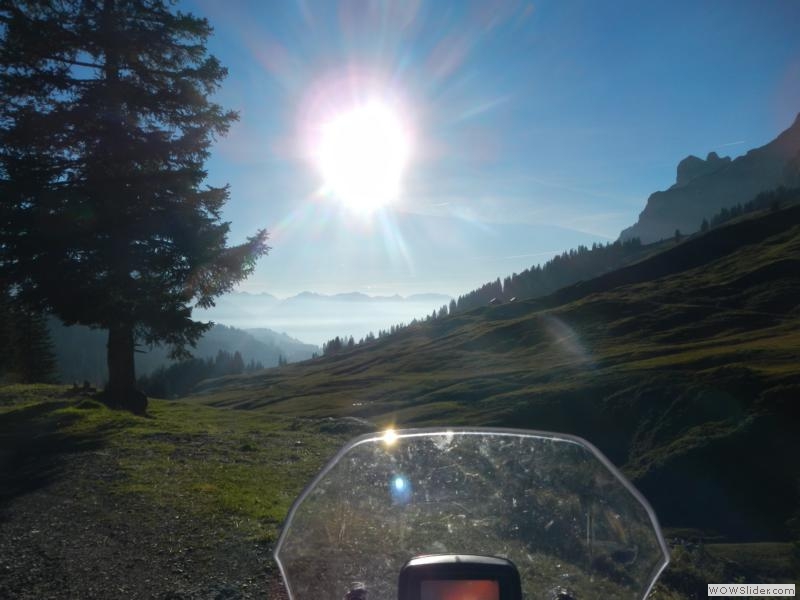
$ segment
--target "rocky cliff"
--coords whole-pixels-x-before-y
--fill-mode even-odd
[[[699,230],[703,218],[709,218],[722,209],[752,200],[758,193],[784,185],[796,185],[797,174],[793,172],[800,163],[800,114],[793,125],[768,144],[749,151],[745,155],[732,160],[728,157],[721,158],[714,152],[709,153],[706,159],[690,156],[682,160],[677,167],[676,183],[667,190],[652,193],[636,224],[622,231],[621,240],[639,237],[644,244],[673,236],[677,228],[684,234]]]

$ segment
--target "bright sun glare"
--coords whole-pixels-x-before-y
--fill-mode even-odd
[[[410,143],[408,134],[398,115],[382,102],[371,102],[340,114],[323,125],[316,153],[316,161],[324,180],[325,189],[348,207],[359,212],[370,212],[396,199],[400,192],[402,176],[409,157]]]

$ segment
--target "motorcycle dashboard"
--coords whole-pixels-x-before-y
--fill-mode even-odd
[[[416,557],[408,561],[400,571],[398,586],[398,600],[521,600],[521,593],[519,573],[511,561],[495,557],[468,555],[444,554]]]

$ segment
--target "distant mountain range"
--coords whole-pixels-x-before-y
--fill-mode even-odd
[[[382,303],[387,302],[403,302],[407,303],[426,302],[447,302],[451,297],[444,294],[429,293],[421,294],[413,294],[405,297],[398,294],[387,296],[373,296],[359,292],[353,292],[333,294],[324,294],[308,291],[304,291],[296,295],[281,299],[269,293],[234,292],[225,296],[224,300],[234,298],[237,303],[244,304],[251,302],[259,306],[275,305],[279,304],[285,306],[308,301],[333,302],[349,301]]]
[[[415,319],[421,319],[451,300],[450,296],[431,293],[406,296],[371,296],[356,292],[327,295],[307,291],[285,299],[280,299],[268,293],[255,294],[243,292],[232,293],[218,299],[215,307],[205,311],[195,311],[195,319],[208,320],[248,330],[265,327],[275,331],[282,331],[293,337],[319,345],[337,336],[354,336],[356,340],[367,335],[371,331],[376,334],[381,330],[400,323],[407,323]]]
[[[704,218],[709,218],[722,209],[748,202],[761,192],[774,189],[783,185],[793,187],[800,185],[800,114],[794,123],[774,140],[764,146],[748,151],[745,155],[732,160],[728,157],[720,157],[714,152],[709,153],[705,160],[691,155],[681,161],[677,168],[676,183],[667,190],[652,193],[636,224],[622,231],[621,240],[639,237],[644,244],[672,237],[677,229],[683,234],[697,232]]]

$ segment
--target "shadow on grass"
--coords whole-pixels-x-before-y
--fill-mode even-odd
[[[0,510],[17,497],[45,487],[57,478],[63,470],[64,459],[67,455],[100,448],[103,444],[103,431],[97,431],[90,434],[65,433],[64,429],[81,418],[78,414],[57,413],[58,409],[74,406],[74,402],[62,401],[44,402],[0,415]]]

